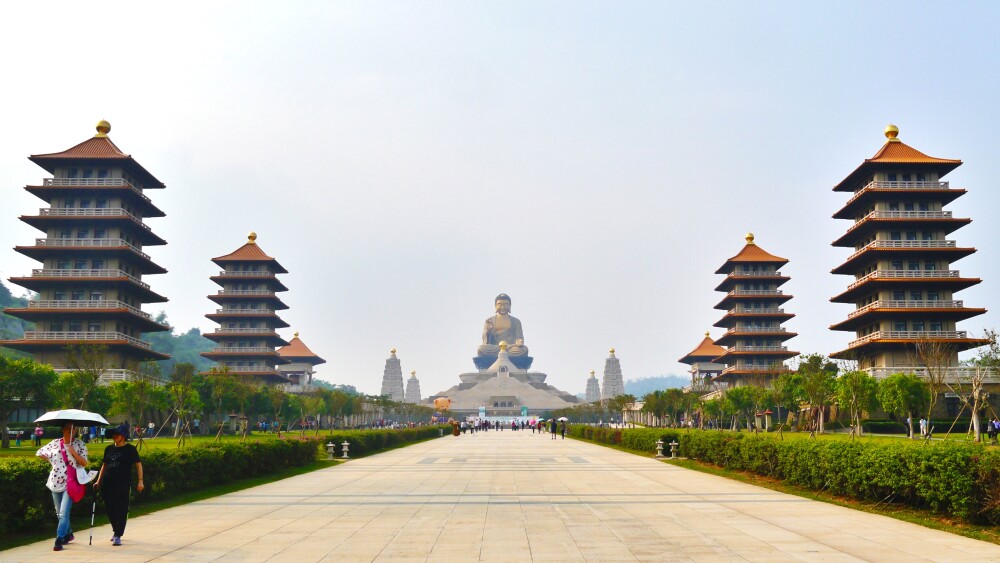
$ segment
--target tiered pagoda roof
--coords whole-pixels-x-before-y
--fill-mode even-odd
[[[205,316],[221,325],[213,332],[203,335],[218,344],[216,348],[201,355],[226,367],[230,373],[246,374],[258,378],[267,383],[289,383],[273,366],[289,362],[275,348],[290,345],[275,330],[289,326],[278,316],[277,311],[288,308],[276,294],[288,290],[276,277],[277,273],[288,273],[275,259],[267,255],[256,243],[257,233],[250,232],[247,243],[231,253],[211,260],[224,270],[209,278],[222,287],[217,293],[208,297],[222,307]]]
[[[165,216],[143,192],[147,189],[161,189],[166,186],[109,139],[110,123],[100,121],[95,136],[62,152],[29,156],[30,160],[54,176],[24,189],[50,205],[33,214],[20,216],[22,221],[45,233],[32,244],[14,247],[16,251],[43,264],[29,276],[13,277],[9,281],[39,294],[27,307],[6,309],[7,314],[33,322],[36,326],[21,339],[2,342],[4,346],[34,354],[38,360],[66,370],[66,347],[76,345],[106,346],[110,352],[107,380],[130,379],[141,361],[167,359],[169,355],[153,351],[149,344],[141,340],[142,333],[170,330],[140,308],[145,303],[164,302],[168,299],[152,291],[142,276],[167,272],[145,253],[143,247],[167,244],[144,223],[144,218]]]
[[[696,348],[677,361],[680,363],[691,365],[703,362],[709,363],[726,352],[725,348],[714,343],[708,331],[706,331],[704,338]]]
[[[302,341],[299,337],[299,333],[295,332],[293,338],[288,345],[277,350],[281,357],[291,363],[307,363],[316,366],[327,362],[323,359],[310,350]]]
[[[793,298],[778,288],[790,279],[777,270],[789,261],[757,246],[752,233],[747,235],[745,245],[738,254],[728,259],[715,273],[727,276],[715,289],[726,294],[714,308],[726,311],[724,317],[714,325],[727,328],[726,332],[713,343],[727,348],[710,361],[728,365],[716,379],[726,382],[738,381],[742,376],[775,374],[786,370],[782,363],[785,359],[796,356],[799,352],[789,351],[783,342],[797,335],[779,325],[793,316],[784,312],[780,305]]]
[[[855,279],[844,292],[832,298],[833,302],[855,304],[855,309],[846,320],[831,326],[832,330],[854,331],[857,337],[846,349],[831,355],[836,358],[858,359],[861,368],[914,366],[913,352],[918,343],[935,342],[949,346],[955,352],[982,345],[986,340],[969,337],[966,332],[956,330],[955,323],[984,313],[986,309],[965,307],[964,302],[952,299],[954,293],[981,282],[979,278],[965,277],[950,267],[952,263],[975,252],[976,248],[960,246],[946,237],[972,221],[967,218],[957,218],[942,208],[967,192],[940,179],[963,163],[959,160],[930,157],[898,140],[898,128],[891,125],[884,130],[888,140],[879,151],[833,188],[836,192],[848,192],[854,194],[833,217],[855,221],[846,233],[833,242],[833,246],[852,248],[854,252],[832,273],[853,275]]]

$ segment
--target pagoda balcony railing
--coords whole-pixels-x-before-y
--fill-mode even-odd
[[[224,315],[242,316],[245,315],[266,315],[275,314],[275,311],[270,309],[226,309],[217,309],[215,314]]]
[[[149,198],[141,192],[141,188],[123,178],[48,178],[43,180],[43,186],[74,187],[119,187],[123,186],[131,188],[135,194],[139,196],[147,202],[152,202]]]
[[[219,277],[248,278],[274,278],[275,274],[271,272],[235,271],[226,271],[224,270],[219,273]]]
[[[122,301],[114,300],[38,300],[28,302],[29,308],[60,309],[125,309],[134,314],[150,320],[153,319],[152,315]]]
[[[274,353],[275,349],[272,347],[217,347],[212,349],[211,353]]]
[[[750,289],[735,289],[728,292],[727,295],[735,295],[758,296],[768,296],[783,295],[783,290],[774,290],[766,289],[768,290]]]
[[[876,309],[905,309],[909,308],[918,309],[929,309],[964,308],[963,300],[878,300],[857,309],[848,314],[848,319]]]
[[[787,332],[787,329],[783,327],[776,327],[745,326],[743,327],[734,327],[727,330],[725,334],[746,333],[772,333]]]
[[[956,248],[956,241],[950,240],[875,240],[865,245],[848,257],[847,262],[867,251],[871,249],[889,248],[894,249],[927,249],[950,248]]]
[[[776,271],[772,272],[759,272],[761,271],[753,272],[738,271],[734,271],[730,273],[729,272],[728,277],[780,277],[783,275],[781,273]]]
[[[259,334],[278,335],[273,329],[265,327],[255,328],[230,328],[218,327],[212,334]]]
[[[859,278],[848,286],[848,290],[852,289],[874,278],[889,279],[950,278],[960,278],[959,270],[894,270],[880,269]]]
[[[273,375],[279,375],[279,373],[276,369],[263,366],[221,366],[220,364],[219,368],[226,367],[229,374],[239,374],[243,373],[252,374],[259,374],[261,373]]]
[[[120,238],[42,238],[35,241],[36,246],[55,247],[126,247],[132,250],[148,260],[152,258],[143,252],[140,248]]]
[[[880,189],[919,190],[945,190],[949,189],[949,182],[945,181],[871,181],[854,194],[847,203],[849,204],[870,190]]]
[[[928,341],[941,340],[964,339],[968,338],[966,331],[876,331],[850,342],[849,347],[853,348],[873,341],[885,339],[890,340],[917,340]]]
[[[147,231],[151,231],[150,227],[144,223],[142,218],[120,207],[86,208],[73,207],[71,208],[39,208],[39,216],[64,217],[127,217],[132,219]]]
[[[121,381],[134,381],[145,377],[155,385],[164,385],[169,382],[158,377],[146,376],[144,377],[135,371],[127,369],[106,369],[101,372],[98,382],[99,385],[107,385]],[[53,370],[57,373],[70,373],[77,370],[66,368],[57,368]]]
[[[750,345],[736,345],[727,348],[727,351],[750,352],[783,352],[788,350],[787,346],[769,345],[760,346]]]
[[[738,362],[726,368],[720,373],[724,375],[736,371],[746,371],[751,370],[763,373],[776,373],[789,371],[787,367],[780,360],[767,365]]]
[[[136,346],[150,350],[152,349],[150,344],[126,334],[114,331],[24,331],[24,340],[52,340],[75,341],[126,341]]]
[[[150,289],[149,284],[143,282],[138,278],[120,269],[34,269],[32,272],[32,277],[36,277],[95,278],[127,278],[132,282],[146,289]]]
[[[978,376],[983,377],[985,383],[1000,383],[1000,374],[988,368],[983,368],[956,366],[937,368],[942,371],[935,370],[937,375],[942,375],[946,383],[971,383],[972,379]],[[918,366],[898,366],[894,367],[872,367],[861,370],[878,379],[883,379],[897,373],[913,373],[925,379],[930,379],[930,373],[926,367]]]
[[[220,289],[217,295],[255,296],[274,296],[276,292],[268,290],[262,290],[230,289]]]
[[[734,308],[727,311],[727,314],[784,314],[784,308]]]

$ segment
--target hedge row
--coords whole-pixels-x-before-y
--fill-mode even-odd
[[[656,441],[661,439],[664,443],[664,451],[669,452],[669,443],[673,441],[679,441],[680,432],[675,429],[643,428],[635,429],[625,429],[605,428],[582,425],[573,425],[568,428],[568,432],[571,437],[607,444],[618,445],[631,450],[654,453],[656,449]]]
[[[240,479],[274,473],[286,468],[305,466],[326,454],[325,444],[333,440],[337,445],[337,458],[341,453],[341,443],[346,439],[350,444],[350,456],[368,454],[395,445],[440,435],[437,426],[413,429],[334,432],[330,434],[298,436],[288,435],[287,439],[201,445],[177,450],[155,450],[142,453],[145,490],[143,494],[134,498],[133,503],[138,504]],[[50,491],[44,486],[51,466],[42,458],[0,458],[0,534],[54,526],[56,520]],[[74,517],[88,514],[94,498],[93,487],[87,487],[87,496],[74,506]],[[90,469],[100,469],[101,459],[97,455],[91,460]]]

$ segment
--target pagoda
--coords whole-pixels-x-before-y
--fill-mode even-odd
[[[407,380],[404,398],[404,403],[411,403],[416,404],[421,402],[421,394],[419,381],[416,376],[415,371],[411,371],[410,379]]]
[[[312,379],[315,372],[314,367],[327,362],[310,350],[299,337],[299,333],[295,332],[293,338],[288,345],[277,350],[280,357],[289,363],[277,365],[277,368],[282,377],[289,381],[288,392],[307,392],[313,390]]]
[[[586,382],[585,399],[586,403],[593,403],[601,401],[601,395],[600,384],[595,375],[595,371],[591,369],[589,377]]]
[[[928,156],[900,141],[897,127],[890,125],[884,130],[887,141],[872,158],[867,160],[832,189],[853,194],[833,218],[853,220],[853,225],[832,245],[855,250],[833,273],[853,276],[853,281],[843,293],[831,298],[832,302],[853,304],[855,308],[845,320],[831,326],[831,330],[854,332],[855,338],[845,349],[832,354],[833,358],[856,360],[859,367],[880,378],[901,371],[923,372],[929,361],[926,351],[933,350],[933,364],[959,374],[958,352],[986,344],[986,340],[972,337],[957,328],[957,322],[985,313],[986,309],[966,307],[963,301],[954,299],[956,292],[982,282],[979,278],[965,277],[951,267],[953,263],[976,252],[976,248],[960,246],[947,236],[971,222],[969,218],[957,218],[942,208],[966,193],[966,189],[954,188],[943,177],[963,163],[959,160],[943,159]]]
[[[710,391],[710,382],[718,376],[726,366],[713,361],[725,353],[726,349],[714,343],[707,330],[703,339],[696,348],[677,361],[691,366],[692,384],[684,391],[701,392]]]
[[[726,311],[724,317],[714,325],[728,330],[714,343],[727,349],[712,362],[727,365],[713,381],[728,386],[736,386],[752,382],[756,378],[768,379],[789,369],[782,364],[786,359],[797,356],[799,352],[789,351],[783,342],[797,336],[780,325],[794,316],[785,312],[781,305],[792,298],[778,288],[791,279],[777,270],[789,261],[769,253],[755,243],[753,233],[746,235],[746,244],[738,254],[728,259],[715,273],[727,276],[715,289],[726,294],[714,308]]]
[[[400,360],[396,357],[396,348],[390,350],[390,357],[386,359],[380,395],[388,397],[391,400],[397,402],[403,402],[405,394]]]
[[[29,156],[30,160],[53,175],[24,189],[49,204],[33,215],[20,216],[20,220],[43,232],[45,237],[35,239],[34,244],[14,247],[16,251],[42,263],[40,268],[32,270],[31,276],[12,277],[9,281],[38,294],[24,308],[7,308],[4,313],[35,323],[35,330],[26,331],[21,339],[2,341],[4,347],[31,353],[38,362],[52,365],[58,371],[69,371],[67,347],[83,345],[106,348],[101,383],[134,378],[139,362],[168,359],[169,355],[156,352],[141,337],[143,333],[171,330],[141,309],[143,304],[167,302],[142,280],[143,276],[167,272],[144,252],[144,247],[167,244],[144,223],[145,218],[166,216],[144,192],[151,189],[162,189],[166,186],[109,139],[110,123],[100,120],[95,136],[62,152]]]
[[[609,356],[606,360],[602,384],[602,399],[610,399],[625,394],[624,382],[619,359],[615,355],[615,349],[610,347]]]
[[[214,332],[203,335],[217,344],[214,350],[200,354],[218,363],[218,368],[227,368],[229,373],[249,376],[269,384],[290,383],[274,366],[289,362],[276,351],[277,346],[290,345],[275,330],[290,326],[277,315],[277,311],[288,308],[276,294],[288,290],[275,275],[288,273],[276,260],[265,253],[256,242],[257,234],[250,232],[246,243],[231,253],[211,260],[223,270],[209,278],[221,287],[217,294],[207,296],[221,307],[214,312],[205,316],[220,325]]]

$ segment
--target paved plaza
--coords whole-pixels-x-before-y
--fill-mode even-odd
[[[1000,546],[671,466],[664,463],[569,439],[553,441],[530,432],[509,430],[438,439],[269,484],[131,519],[121,548],[109,546],[110,526],[95,530],[94,546],[87,546],[87,529],[77,530],[77,540],[61,553],[52,553],[50,540],[0,553],[2,561],[397,561],[545,561],[682,560],[727,561],[827,560],[916,561],[1000,560]]]

